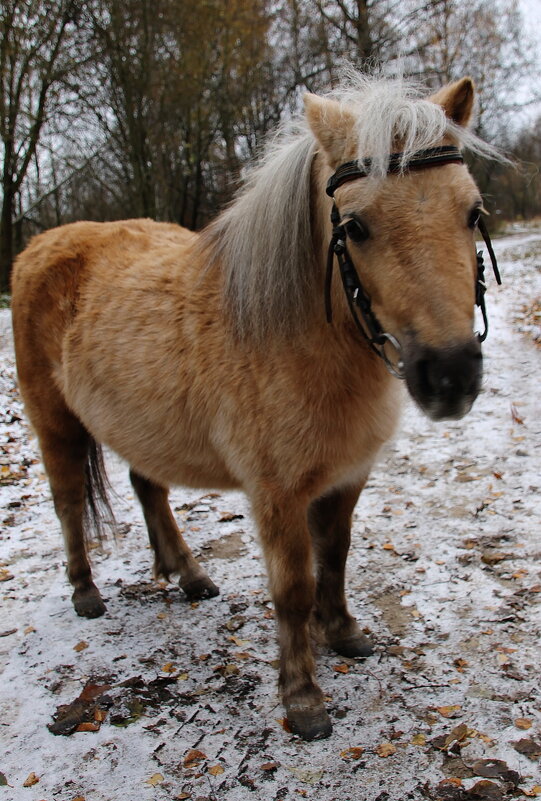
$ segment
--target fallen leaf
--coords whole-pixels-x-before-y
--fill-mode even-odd
[[[340,757],[346,760],[352,760],[350,759],[356,760],[360,758],[364,752],[364,748],[360,747],[351,747],[340,752]]]
[[[26,636],[27,635],[36,631],[36,630],[33,626],[29,626],[25,628],[23,632]]]
[[[280,767],[280,763],[278,762],[269,762],[262,764],[260,767],[261,770],[266,772],[271,773],[277,770],[278,767]]]
[[[453,728],[451,732],[446,737],[444,741],[444,747],[449,748],[451,744],[455,743],[459,743],[466,739],[469,733],[469,730],[467,725],[463,723]]]
[[[83,722],[78,725],[75,731],[78,732],[96,732],[100,730],[100,723],[98,722],[86,721],[88,722]]]
[[[389,742],[384,742],[376,747],[375,751],[378,756],[382,758],[385,758],[396,753],[396,746]]]
[[[184,758],[183,764],[185,768],[191,767],[198,764],[203,761],[207,758],[206,754],[196,749],[190,749]]]
[[[523,718],[518,718],[514,720],[514,724],[518,729],[525,730],[532,728],[533,721],[529,719]]]
[[[33,772],[31,772],[26,779],[23,784],[23,787],[30,787],[38,783],[39,781],[39,777]]]
[[[512,743],[514,749],[518,752],[526,756],[531,759],[535,759],[541,756],[541,745],[532,738],[524,738],[520,740]]]
[[[1,771],[0,773],[0,786],[10,786],[8,783],[6,776]]]
[[[81,641],[73,647],[73,651],[80,652],[88,648],[89,644],[89,643],[85,641]]]
[[[437,787],[444,787],[448,786],[461,787],[463,783],[461,778],[456,777],[450,777],[439,782]]]
[[[461,705],[449,705],[447,706],[443,706],[434,708],[439,712],[439,714],[446,718],[451,718],[456,717],[459,713],[461,709]]]
[[[292,733],[291,730],[289,723],[287,718],[279,718],[281,719],[276,719],[277,723],[283,728],[285,732],[290,733]]]
[[[304,783],[308,784],[313,785],[318,783],[322,777],[324,773],[324,769],[312,770],[302,769],[288,766],[287,768],[291,774]]]
[[[485,564],[492,566],[513,557],[513,554],[504,552],[492,551],[484,551],[481,557],[481,561]]]
[[[174,797],[175,801],[184,801],[187,799],[191,798],[191,794],[183,792],[182,792]]]
[[[541,796],[541,785],[534,785],[531,789],[527,790],[521,790],[522,794],[528,797],[534,797]]]
[[[168,662],[161,668],[161,672],[170,673],[175,672],[176,668],[173,662]]]
[[[518,772],[510,769],[505,761],[497,759],[481,759],[475,761],[471,766],[472,771],[477,775],[487,778],[497,778],[509,782],[517,786],[520,780],[520,776]]]
[[[422,733],[420,733],[413,736],[410,742],[413,745],[418,746],[422,746],[426,745],[426,735]]]
[[[390,542],[386,542],[388,543],[384,543],[382,547],[384,549],[382,550],[394,551],[395,549],[394,545]]]
[[[242,519],[243,519],[245,515],[226,512],[224,512],[219,519],[219,522],[229,522]]]
[[[511,406],[511,415],[513,422],[514,422],[519,425],[523,425],[524,424],[524,420],[520,416],[517,409],[516,405],[512,403]]]
[[[454,664],[457,671],[461,673],[465,670],[463,669],[468,666],[469,662],[466,660],[462,658],[458,658],[454,660]]]
[[[499,785],[486,779],[478,782],[471,787],[467,792],[467,797],[474,799],[481,799],[484,801],[503,801],[503,791]]]
[[[345,674],[349,673],[350,667],[349,669],[349,665],[345,664],[339,664],[333,666],[333,670],[336,672],[340,673]]]
[[[144,783],[154,787],[158,785],[164,781],[164,776],[160,773],[156,773],[151,776],[151,777],[147,779]]]
[[[5,582],[13,579],[15,577],[8,570],[4,568],[0,568],[0,582]]]
[[[209,767],[208,771],[211,775],[215,776],[220,775],[224,773],[224,769],[221,765],[217,764],[217,765]]]

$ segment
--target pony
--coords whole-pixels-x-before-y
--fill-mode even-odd
[[[459,418],[469,411],[480,389],[482,369],[481,338],[474,331],[479,272],[473,235],[483,210],[481,196],[462,158],[462,148],[493,158],[495,152],[468,130],[474,101],[474,83],[467,76],[427,97],[408,81],[352,75],[334,94],[304,96],[304,114],[270,143],[228,208],[198,234],[173,224],[146,220],[71,223],[36,236],[15,262],[12,310],[19,385],[27,415],[36,433],[64,540],[76,614],[91,618],[104,614],[105,606],[94,583],[85,544],[85,508],[95,509],[103,486],[101,445],[109,446],[130,464],[130,479],[141,504],[155,558],[155,576],[177,575],[188,599],[215,597],[219,590],[193,557],[167,504],[170,485],[220,489],[242,488],[248,495],[264,553],[278,629],[281,695],[291,730],[307,740],[329,736],[332,727],[316,677],[311,637],[315,631],[332,650],[349,657],[369,657],[374,648],[348,610],[344,582],[353,509],[381,448],[394,433],[400,413],[403,377],[413,398],[432,420]]]

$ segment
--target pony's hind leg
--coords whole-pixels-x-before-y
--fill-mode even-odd
[[[151,544],[155,555],[154,571],[156,576],[163,576],[168,579],[171,573],[180,573],[180,585],[189,600],[209,598],[219,594],[219,590],[194,558],[188,546],[184,540],[173,516],[168,501],[168,489],[152,482],[130,469],[130,480],[142,506]]]
[[[292,731],[307,740],[320,739],[329,736],[333,727],[323,702],[323,695],[315,679],[315,666],[310,639],[310,619],[315,601],[315,583],[312,566],[312,548],[307,522],[306,504],[301,503],[297,497],[272,498],[264,497],[253,501],[253,510],[258,523],[268,571],[270,589],[275,609],[278,628],[280,651],[280,687],[289,725]]]
[[[102,615],[107,609],[93,580],[84,537],[85,474],[89,450],[90,438],[84,426],[65,408],[62,415],[55,414],[55,425],[40,426],[38,433],[44,464],[49,479],[55,510],[60,522],[65,545],[68,578],[74,589],[72,599],[75,610],[79,616],[94,618]]]
[[[350,544],[351,516],[364,482],[363,484],[334,491],[318,499],[311,504],[308,515],[309,525],[313,540],[317,567],[316,602],[314,613],[314,621],[318,630],[322,632],[328,646],[341,655],[349,657],[366,657],[372,654],[373,650],[369,640],[361,631],[356,621],[348,611],[345,595],[345,567]]]

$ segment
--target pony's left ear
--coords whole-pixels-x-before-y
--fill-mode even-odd
[[[460,80],[447,85],[427,99],[443,107],[447,117],[460,126],[467,126],[471,119],[473,111],[474,97],[474,85],[473,80],[469,77],[465,77]]]

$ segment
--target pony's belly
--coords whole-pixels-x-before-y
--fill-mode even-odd
[[[65,387],[66,398],[70,407],[96,441],[105,445],[127,461],[133,470],[163,486],[182,485],[193,487],[225,489],[237,488],[239,484],[210,440],[209,430],[202,419],[195,421],[181,405],[173,406],[156,402],[145,405],[134,393],[124,392],[118,401],[111,394],[86,385],[82,373],[77,381],[70,381],[71,387]]]

